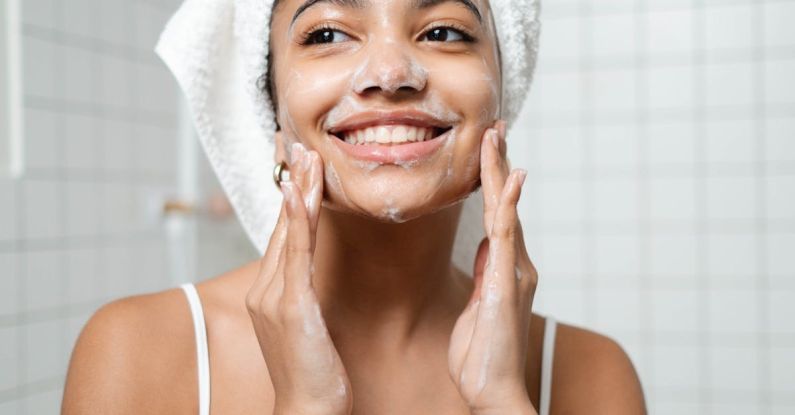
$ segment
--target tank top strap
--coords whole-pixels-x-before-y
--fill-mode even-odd
[[[554,318],[547,316],[545,320],[545,325],[542,352],[541,380],[540,401],[539,415],[549,415],[551,396],[553,365],[553,361],[555,346],[556,327],[557,323]]]
[[[209,415],[210,401],[210,372],[207,336],[204,315],[200,299],[197,291],[195,287],[192,283],[185,283],[180,286],[184,292],[188,300],[192,317],[196,344],[199,394],[199,415]]]

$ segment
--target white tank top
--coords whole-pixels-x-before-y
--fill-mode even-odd
[[[210,371],[207,336],[203,311],[200,299],[194,285],[190,283],[180,285],[187,297],[192,315],[196,343],[197,355],[199,398],[199,415],[210,415]],[[539,415],[549,415],[552,379],[552,369],[556,329],[556,321],[551,317],[546,317],[542,353],[540,401]]]

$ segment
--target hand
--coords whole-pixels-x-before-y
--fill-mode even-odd
[[[323,165],[319,154],[313,151],[307,152],[303,145],[296,143],[292,146],[292,159],[290,169],[290,182],[282,182],[283,202],[278,221],[261,262],[259,274],[246,297],[246,304],[273,384],[275,395],[275,414],[350,414],[352,409],[352,393],[348,376],[322,317],[317,297],[312,285],[313,259],[316,232],[323,190]]]
[[[487,237],[481,242],[476,256],[473,276],[475,288],[468,304],[456,323],[451,338],[449,353],[449,366],[451,377],[473,413],[520,413],[535,414],[526,391],[525,368],[531,308],[538,278],[537,273],[527,253],[516,209],[526,172],[520,169],[509,171],[505,145],[505,124],[500,120],[496,129],[488,128],[481,142],[481,180],[484,199],[484,225]]]

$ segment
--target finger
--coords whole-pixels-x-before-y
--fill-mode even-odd
[[[487,235],[490,232],[493,225],[494,214],[499,203],[499,198],[508,174],[507,169],[507,165],[499,156],[498,151],[499,141],[497,129],[488,129],[481,144],[481,181],[483,190],[484,204],[484,227]]]
[[[295,184],[289,182],[282,184],[286,191],[288,200],[287,207],[289,217],[288,234],[285,248],[284,273],[284,295],[291,298],[304,291],[311,286],[311,265],[312,255],[309,222],[301,191]]]
[[[319,154],[315,151],[309,151],[309,163],[310,167],[307,175],[309,178],[308,183],[309,193],[307,197],[309,202],[307,206],[310,222],[310,230],[312,237],[312,243],[313,249],[319,219],[322,200],[324,180],[323,179],[323,163]]]
[[[483,276],[489,250],[489,238],[484,238],[480,243],[476,252],[475,262],[473,272],[473,283],[474,287],[469,302],[470,304],[477,299],[480,298],[480,292],[482,284]]]
[[[309,178],[308,179],[309,161],[308,152],[305,146],[299,142],[294,142],[291,146],[291,158],[292,162],[291,169],[290,181],[297,185],[304,197],[304,205],[309,206],[308,196]]]
[[[265,253],[261,259],[257,277],[249,290],[250,295],[260,298],[272,280],[277,268],[278,262],[286,240],[288,219],[287,217],[286,202],[283,198],[277,222],[271,235]]]
[[[494,177],[492,166],[494,163],[494,146],[493,142],[496,132],[492,129],[487,129],[481,142],[481,160],[480,178],[482,189],[484,204],[484,226],[487,236],[490,231],[493,221],[494,213],[498,204],[498,194],[496,190],[499,185],[499,179]]]
[[[493,247],[490,258],[494,260],[491,268],[492,275],[487,274],[483,277],[488,283],[489,278],[494,278],[494,283],[503,290],[508,298],[515,299],[517,280],[517,246],[516,242],[518,229],[518,218],[517,205],[521,192],[521,188],[527,173],[522,169],[516,169],[510,174],[500,198],[499,206],[495,215],[494,225],[491,234],[489,235],[490,243]]]

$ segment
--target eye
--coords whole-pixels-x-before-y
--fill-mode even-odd
[[[440,26],[430,29],[424,36],[427,40],[437,42],[453,42],[460,41],[471,42],[473,38],[462,31],[452,27]]]
[[[331,28],[320,28],[304,36],[304,37],[301,43],[306,45],[311,44],[317,44],[336,43],[350,39],[350,37],[342,31]]]

